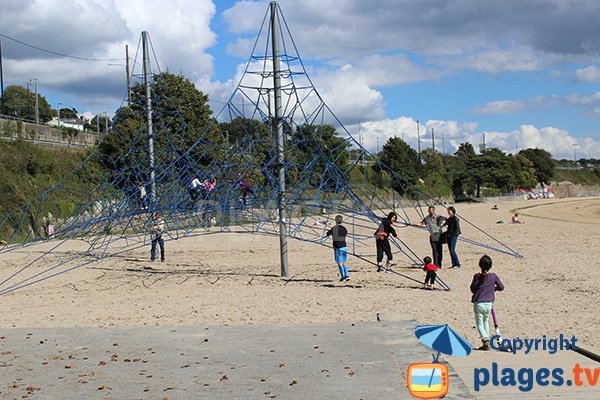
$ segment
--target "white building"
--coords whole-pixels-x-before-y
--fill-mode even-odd
[[[60,121],[60,126],[64,126],[70,128],[77,129],[75,130],[83,131],[84,129],[84,123],[80,120],[61,118]],[[47,122],[47,125],[54,126],[58,126],[59,124],[57,119],[56,117],[51,120],[52,121]]]

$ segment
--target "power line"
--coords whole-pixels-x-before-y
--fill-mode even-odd
[[[44,52],[58,56],[63,57],[77,59],[79,60],[92,61],[108,62],[115,61],[121,61],[121,58],[103,59],[83,57],[70,55],[49,50],[41,48],[19,40],[11,37],[4,34],[0,33],[0,36],[13,41],[22,45]]]

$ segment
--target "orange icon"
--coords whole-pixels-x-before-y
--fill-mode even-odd
[[[448,375],[448,369],[445,364],[437,363],[413,363],[408,366],[407,375],[407,384],[410,394],[416,398],[425,399],[429,399],[442,398],[447,394],[449,386]]]

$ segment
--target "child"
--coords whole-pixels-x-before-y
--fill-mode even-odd
[[[490,338],[490,324],[489,319],[495,297],[495,291],[500,291],[504,290],[504,286],[499,277],[494,273],[489,272],[492,266],[492,259],[488,256],[484,254],[479,261],[479,266],[482,273],[477,273],[473,276],[473,280],[470,286],[472,294],[472,300],[475,317],[476,325],[483,344],[477,349],[486,351],[490,350],[489,342]]]
[[[157,243],[160,248],[161,262],[165,262],[165,258],[164,239],[161,237],[165,230],[165,225],[164,221],[161,217],[160,213],[156,212],[153,219],[152,224],[149,230],[152,235],[151,250],[151,260],[153,263],[156,258],[156,249]]]
[[[335,219],[336,225],[326,232],[326,237],[333,236],[333,242],[334,254],[335,262],[337,263],[341,278],[340,281],[348,281],[350,278],[348,268],[346,264],[347,260],[347,251],[346,237],[348,233],[346,228],[342,224],[344,218],[340,215],[336,215]]]
[[[436,276],[436,272],[438,268],[432,261],[431,257],[427,256],[423,259],[424,266],[422,270],[426,271],[426,276],[424,284],[425,289],[429,290],[433,290],[433,286],[435,282]]]
[[[146,209],[147,209],[147,201],[146,197],[147,193],[145,188],[142,182],[141,181],[137,181],[137,187],[139,204],[141,208]]]
[[[395,265],[393,262],[393,257],[389,240],[389,234],[396,238],[398,237],[395,230],[392,226],[397,220],[397,214],[394,212],[390,212],[386,218],[383,218],[375,234],[376,238],[377,260],[377,272],[380,272],[384,271],[382,264],[384,252],[387,258],[385,272],[391,271],[391,267]]]
[[[511,219],[511,223],[515,224],[519,224],[522,223],[519,219],[519,214],[517,213],[515,213]]]

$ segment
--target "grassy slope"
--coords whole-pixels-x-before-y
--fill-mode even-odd
[[[13,228],[23,225],[23,233],[29,232],[31,225],[35,224],[38,231],[41,219],[49,210],[57,217],[66,217],[73,212],[76,202],[83,201],[79,197],[90,191],[93,179],[78,169],[86,154],[81,150],[59,149],[33,145],[22,141],[12,142],[0,141],[0,239],[5,239]],[[22,212],[12,212],[31,201],[34,205],[26,215],[25,222],[21,223]],[[40,201],[40,194],[54,185],[60,186],[54,193],[44,197],[44,202]],[[6,215],[10,215],[9,221],[5,221]],[[61,181],[62,176],[68,176],[65,180]]]

